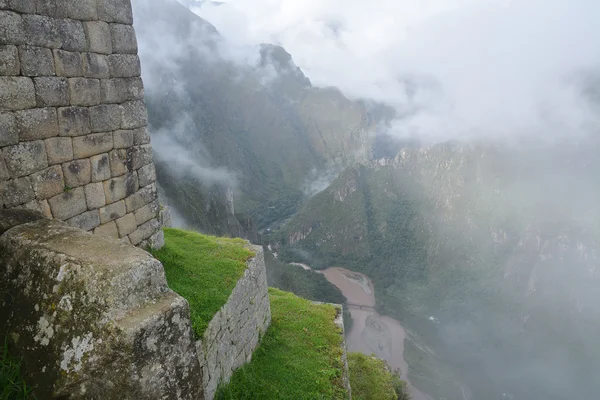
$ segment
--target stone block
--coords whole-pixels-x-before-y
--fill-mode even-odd
[[[133,15],[130,0],[98,0],[98,18],[102,21],[133,25]]]
[[[132,212],[157,199],[156,185],[150,185],[143,188],[136,193],[126,198],[126,204],[128,213]]]
[[[4,77],[0,76],[0,109],[9,110],[20,110],[35,107],[36,105],[35,90],[33,82],[30,78],[24,77]]]
[[[138,227],[138,229],[129,235],[129,240],[130,238],[132,244],[137,245],[144,240],[149,238],[161,228],[160,223],[157,219],[152,219],[154,220],[149,221]]]
[[[57,137],[53,138],[45,139],[46,151],[49,165],[60,164],[69,161],[73,160],[73,156],[72,139],[68,137]]]
[[[19,47],[21,70],[22,75],[29,76],[50,76],[55,75],[54,59],[51,50],[43,47],[39,47],[24,45]]]
[[[112,133],[108,132],[106,133],[97,133],[84,136],[74,137],[73,140],[73,149],[75,158],[86,158],[95,155],[108,152],[113,149],[113,140]]]
[[[155,167],[153,163],[151,163],[141,168],[137,171],[138,175],[139,186],[144,187],[153,183],[156,181],[156,176]]]
[[[68,107],[64,108],[59,108],[58,111],[59,135],[72,137],[85,135],[91,133],[89,112],[88,108],[78,107]]]
[[[144,98],[144,91],[142,79],[139,77],[134,77],[132,78],[118,78],[103,80],[101,82],[101,98],[103,103],[122,103],[126,101],[141,100]]]
[[[61,50],[54,50],[53,52],[56,69],[56,75],[64,77],[79,77],[83,76],[83,65],[81,55],[79,52],[73,52]]]
[[[76,1],[67,1],[67,9],[68,17],[72,19],[79,20],[89,21],[90,20],[97,20],[98,18],[96,0],[78,0]]]
[[[47,218],[52,218],[51,214],[51,212],[49,216],[46,216],[42,210],[41,205],[41,201],[33,200],[29,202],[19,206],[18,210],[24,209],[26,210],[30,210],[38,212]]]
[[[42,200],[38,202],[39,211],[47,218],[51,218],[50,219],[53,217],[51,211],[49,204],[47,200]]]
[[[55,108],[36,108],[34,109],[25,110],[15,112],[16,121],[19,134],[19,139],[22,141],[39,140],[57,136],[59,132],[58,125],[57,112]]]
[[[20,62],[18,50],[17,46],[11,45],[0,45],[0,75],[6,76],[11,75],[20,75]]]
[[[157,200],[135,211],[135,218],[138,225],[141,225],[151,220],[152,219],[157,218],[159,212],[160,206]]]
[[[109,71],[109,67],[106,56],[102,54],[92,53],[84,53],[83,57],[83,62],[84,76],[90,78],[109,78],[110,73]]]
[[[88,210],[87,207],[83,188],[79,187],[74,189],[67,189],[62,193],[49,199],[48,201],[54,218],[60,219],[65,221]]]
[[[65,184],[69,188],[73,188],[81,186],[86,185],[91,182],[91,163],[89,159],[80,159],[64,163],[62,166]]]
[[[4,156],[0,150],[0,181],[5,181],[11,178],[7,168],[6,164],[4,160]],[[2,207],[1,200],[0,202],[0,208]]]
[[[120,237],[124,237],[132,233],[136,230],[138,225],[135,217],[133,213],[130,213],[121,218],[120,218],[115,221],[116,222]]]
[[[62,170],[59,165],[55,165],[39,172],[35,173],[30,176],[35,195],[38,200],[42,200],[50,198],[63,192],[65,185]]]
[[[127,102],[121,105],[121,113],[122,117],[121,126],[122,129],[132,129],[144,127],[148,125],[148,119],[147,110],[145,104],[143,100],[139,100],[135,101]]]
[[[65,0],[35,0],[36,10],[37,14],[45,15],[56,18],[65,18],[68,16],[67,9],[67,5]]]
[[[82,22],[69,19],[59,19],[57,22],[57,29],[59,38],[61,42],[61,49],[72,52],[82,52],[87,50],[87,42]],[[76,1],[72,1],[73,3],[82,1],[80,0]]]
[[[22,44],[27,42],[27,38],[25,34],[24,24],[21,15],[14,12],[8,11],[0,10],[0,44]]]
[[[113,132],[114,149],[122,149],[132,147],[134,142],[134,131],[130,130],[120,130]],[[1,122],[1,115],[0,120]]]
[[[16,119],[14,113],[10,112],[0,112],[0,148],[5,146],[17,144],[19,140]]]
[[[135,146],[127,149],[127,164],[130,171],[137,170],[142,167],[149,164],[153,162],[153,156],[152,149],[151,145],[143,145],[139,146]]]
[[[33,141],[31,142],[22,142],[16,145],[6,147],[2,149],[7,168],[12,178],[15,178],[32,174],[34,172],[39,171],[49,166],[48,165],[44,141]]]
[[[66,221],[69,225],[86,231],[90,231],[100,225],[98,210],[92,210],[83,213],[72,218]]]
[[[139,58],[137,55],[127,54],[113,54],[108,56],[108,60],[109,64],[111,77],[116,78],[122,78],[139,77],[141,74],[141,66]]]
[[[164,232],[161,228],[157,232],[152,235],[146,240],[147,246],[148,247],[152,249],[161,249],[165,244]]]
[[[111,31],[112,43],[112,49],[114,53],[131,54],[137,54],[138,50],[136,35],[134,28],[130,25],[118,24],[111,24],[110,27]]]
[[[47,107],[68,106],[70,102],[68,86],[68,82],[66,78],[56,77],[39,77],[34,79],[36,94],[37,107]]]
[[[69,88],[71,101],[71,105],[78,106],[92,106],[100,104],[100,83],[98,79],[78,78],[69,78]]]
[[[27,38],[26,43],[32,46],[38,46],[48,48],[61,48],[61,42],[58,31],[57,19],[51,18],[47,16],[39,15],[23,15],[23,25],[26,37]]]
[[[110,152],[109,154],[111,170],[111,175],[114,177],[120,176],[128,172],[127,163],[127,149],[118,149]]]
[[[106,205],[106,200],[103,185],[100,181],[96,183],[92,183],[85,186],[84,188],[87,205],[89,210],[96,209],[102,207]]]
[[[143,127],[134,130],[134,145],[138,146],[140,145],[149,144],[151,140],[149,132],[147,127]]]
[[[115,104],[98,105],[89,109],[92,132],[105,132],[118,130],[120,128],[121,120],[121,111],[119,106]]]
[[[103,182],[106,199],[108,204],[124,199],[129,196],[133,195],[138,189],[137,173],[129,173],[128,174],[108,180]]]
[[[0,4],[5,3],[4,8],[5,8],[21,13],[27,13],[32,14],[36,12],[35,0],[4,0],[0,2]]]
[[[12,207],[29,202],[35,199],[35,196],[29,177],[23,177],[23,178],[1,182],[0,183],[0,196],[1,202],[8,207]]]
[[[110,222],[100,226],[94,230],[94,234],[108,237],[115,238],[115,239],[119,238],[119,232],[116,223],[113,221]]]
[[[100,21],[88,21],[83,23],[85,33],[86,37],[88,50],[93,53],[110,54],[112,53],[112,43],[110,27],[106,22]]]
[[[105,153],[90,158],[91,165],[92,171],[92,182],[99,182],[104,181],[111,178],[111,175],[109,159],[109,155]]]
[[[113,203],[99,209],[100,220],[102,224],[118,219],[122,217],[126,214],[126,207],[125,202],[123,200]]]

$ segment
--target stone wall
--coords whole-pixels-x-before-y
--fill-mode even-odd
[[[261,246],[251,246],[256,256],[248,262],[248,267],[243,276],[238,282],[227,302],[213,318],[209,324],[203,336],[202,340],[198,341],[196,346],[203,373],[203,383],[206,400],[212,400],[219,384],[228,383],[234,371],[251,360],[252,354],[269,325],[271,320],[270,306],[263,250]]]
[[[59,219],[87,231],[122,239],[135,245],[151,245],[159,248],[162,244],[152,151],[147,126],[147,116],[131,7],[129,0],[0,0],[0,209],[19,207],[38,210],[48,217]]]

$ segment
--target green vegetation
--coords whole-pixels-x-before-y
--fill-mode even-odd
[[[348,359],[350,374],[350,380],[352,391],[352,397],[356,400],[408,400],[411,398],[406,386],[406,382],[400,379],[399,372],[392,372],[384,360],[372,356],[368,356],[361,353],[348,353]]]
[[[336,311],[334,307],[324,304],[318,305],[289,293],[271,287],[269,291],[271,304],[272,322],[259,347],[255,352],[251,363],[236,371],[228,385],[219,389],[216,399],[304,399],[308,400],[325,399],[345,399],[347,394],[342,382],[342,337],[334,322]]]
[[[10,355],[8,348],[8,343],[6,340],[0,356],[0,400],[35,399],[31,393],[31,387],[27,386],[21,375],[21,360]]]
[[[226,302],[237,282],[243,275],[246,268],[246,261],[254,255],[250,250],[245,247],[246,242],[240,239],[230,239],[207,236],[194,232],[175,229],[165,229],[165,245],[162,249],[153,251],[153,255],[162,262],[165,268],[166,277],[169,287],[189,301],[193,328],[197,337],[201,337],[211,319]]]

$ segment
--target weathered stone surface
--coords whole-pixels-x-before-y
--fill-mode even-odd
[[[87,50],[87,43],[82,22],[69,19],[59,19],[57,22],[57,28],[59,39],[61,43],[61,48],[64,50],[74,52],[82,52]],[[68,1],[70,3],[78,3],[83,0],[79,0],[75,2]]]
[[[108,223],[100,226],[94,230],[94,234],[108,237],[115,238],[115,239],[119,238],[119,234],[117,226],[115,222],[116,221],[112,221]]]
[[[111,175],[114,177],[120,176],[128,172],[127,163],[127,149],[118,149],[110,152],[109,154],[111,170]]]
[[[141,168],[137,171],[138,175],[138,179],[140,187],[144,187],[153,183],[156,181],[156,176],[155,167],[153,163],[151,163]]]
[[[49,204],[47,200],[40,200],[42,201],[38,201],[38,205],[39,209],[45,217],[50,219],[53,217],[51,211]]]
[[[113,54],[108,56],[108,60],[110,68],[111,77],[116,78],[122,78],[139,77],[141,74],[141,66],[139,58],[137,55],[129,54]]]
[[[149,221],[142,225],[138,227],[139,228],[128,236],[132,244],[137,245],[141,243],[144,240],[149,238],[156,232],[161,228],[160,223],[157,219]]]
[[[78,0],[76,1],[67,1],[67,9],[68,17],[72,19],[81,20],[97,20],[98,18],[96,0]]]
[[[66,220],[87,211],[87,207],[83,188],[78,188],[64,191],[63,193],[49,199],[48,201],[54,218]]]
[[[4,160],[4,156],[0,150],[0,181],[5,181],[10,179],[10,175],[8,171],[8,169]],[[2,207],[2,202],[0,199],[0,207]]]
[[[70,102],[68,87],[68,83],[66,78],[56,77],[39,77],[34,79],[34,81],[36,92],[36,98],[38,107],[46,107],[50,106],[54,107],[59,106],[68,106]]]
[[[13,227],[28,223],[33,222],[43,219],[45,217],[39,212],[28,210],[19,209],[5,210],[0,209],[0,236]]]
[[[5,4],[3,8],[15,11],[21,13],[35,13],[36,9],[34,0],[2,0]],[[0,4],[2,4],[2,1],[0,1]]]
[[[157,200],[135,211],[135,218],[137,222],[137,225],[141,225],[151,220],[152,219],[157,218],[159,212],[160,206]]]
[[[10,75],[20,75],[20,63],[18,50],[16,46],[12,45],[0,45],[0,74],[5,76]]]
[[[103,185],[100,181],[96,183],[87,184],[84,189],[87,205],[89,210],[97,209],[106,205],[106,200]]]
[[[169,206],[161,205],[159,213],[159,219],[161,223],[162,226],[166,228],[171,227],[172,227],[172,219],[170,210]]]
[[[42,141],[35,141],[31,142],[22,142],[16,145],[6,147],[2,149],[5,161],[10,174],[14,178],[24,176],[43,169],[47,167],[48,165],[44,142]]]
[[[144,145],[140,146],[137,146],[127,149],[127,162],[129,170],[136,170],[152,162],[153,158],[152,147],[149,145]]]
[[[47,48],[24,45],[19,47],[21,70],[21,74],[28,76],[50,76],[55,75],[55,69],[52,51]]]
[[[153,184],[148,186],[141,189],[136,193],[130,196],[126,199],[127,212],[129,213],[134,211],[140,208],[156,199],[157,197],[156,185]]]
[[[56,109],[52,108],[35,108],[37,109],[32,109],[14,112],[19,133],[19,137],[21,141],[39,140],[57,136],[58,134],[58,122]]]
[[[119,130],[121,122],[119,106],[114,104],[105,104],[89,108],[92,132],[105,132]]]
[[[24,77],[4,77],[0,76],[0,109],[9,110],[20,110],[35,107],[36,105],[35,90],[33,82],[30,78]]]
[[[138,50],[136,35],[133,26],[129,25],[119,24],[112,24],[110,25],[112,40],[112,48],[114,53],[137,54]]]
[[[126,101],[141,100],[144,98],[144,90],[142,81],[140,77],[135,77],[133,78],[118,78],[103,80],[101,82],[101,98],[103,103],[122,103]]]
[[[23,25],[26,36],[26,43],[32,46],[38,46],[48,48],[60,48],[61,44],[60,38],[58,32],[58,25],[56,19],[41,15],[23,15]]]
[[[107,181],[103,182],[106,199],[109,204],[125,198],[133,194],[137,191],[138,187],[137,175],[134,173],[129,173],[119,177],[113,178]]]
[[[35,196],[29,177],[26,177],[18,179],[0,182],[0,199],[2,199],[2,203],[8,207],[13,207],[34,200]]]
[[[112,42],[110,28],[106,22],[100,21],[89,21],[83,23],[87,40],[88,50],[95,53],[108,54],[112,54]]]
[[[131,129],[140,128],[144,127],[148,125],[148,121],[147,110],[145,104],[143,100],[127,102],[121,105],[122,114],[121,129]]]
[[[58,108],[58,114],[59,128],[60,136],[82,136],[91,133],[89,112],[88,108],[80,107],[68,107],[64,108]]]
[[[113,147],[113,140],[112,133],[108,132],[109,133],[99,133],[76,137],[73,138],[73,149],[75,158],[84,158],[110,151]]]
[[[109,70],[109,66],[105,55],[93,53],[84,53],[83,57],[83,62],[84,76],[88,78],[109,78],[110,74]]]
[[[98,0],[98,18],[104,21],[132,25],[133,23],[133,15],[130,0]]]
[[[67,11],[66,0],[35,0],[36,9],[36,13],[56,18],[65,18],[68,16]]]
[[[102,224],[118,219],[122,217],[126,214],[126,207],[124,201],[120,201],[113,203],[99,209],[100,221]]]
[[[147,127],[141,127],[143,128],[134,129],[134,145],[138,146],[140,145],[149,144],[151,140],[149,132]]]
[[[78,78],[69,78],[69,88],[71,101],[71,105],[78,106],[92,106],[100,104],[100,83],[98,79]]]
[[[135,217],[133,213],[130,213],[118,219],[114,222],[116,222],[119,233],[119,237],[124,237],[130,234],[136,230],[138,225]]]
[[[85,212],[70,219],[66,221],[68,225],[87,231],[89,231],[99,226],[100,224],[98,210],[94,210]]]
[[[38,200],[43,200],[57,195],[63,192],[65,185],[62,170],[59,165],[56,165],[31,175],[31,181],[35,195]]]
[[[132,147],[134,142],[134,130],[119,130],[114,132],[113,133],[114,149],[122,149]],[[0,118],[1,121],[1,115]]]
[[[77,52],[73,52],[61,50],[54,50],[53,52],[56,69],[56,75],[63,77],[79,77],[83,76],[83,65],[81,55],[81,53]]]
[[[0,44],[22,44],[26,42],[26,38],[25,34],[23,21],[21,16],[15,12],[0,10]]]
[[[63,164],[62,166],[65,184],[68,188],[73,188],[81,186],[86,185],[91,182],[91,164],[89,159],[79,159]]]
[[[68,161],[73,160],[73,156],[72,139],[67,137],[57,137],[55,138],[50,138],[45,140],[46,152],[49,165],[60,164]]]
[[[59,222],[44,220],[14,227],[0,238],[0,293],[6,293],[0,307],[0,315],[9,334],[19,332],[19,341],[10,345],[25,358],[31,380],[37,382],[37,395],[50,393],[62,397],[151,399],[155,398],[202,399],[201,373],[194,344],[187,302],[168,289],[161,264],[147,253],[118,241],[88,234]]]
[[[17,144],[19,139],[17,126],[16,119],[14,113],[10,112],[0,112],[0,147]]]
[[[92,182],[98,182],[106,180],[111,178],[111,175],[109,159],[109,154],[105,153],[90,158],[92,171]]]

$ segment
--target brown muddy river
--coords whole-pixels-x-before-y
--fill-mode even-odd
[[[370,280],[366,275],[354,272],[339,267],[335,267],[321,271],[329,281],[341,290],[349,303],[349,309],[353,319],[353,325],[351,331],[347,333],[346,338],[348,350],[354,352],[361,352],[367,354],[373,354],[387,361],[393,369],[399,368],[402,373],[402,378],[408,382],[411,390],[413,400],[430,400],[430,397],[423,394],[410,385],[407,374],[408,366],[404,358],[404,341],[406,334],[404,329],[398,321],[386,316],[381,316],[372,308],[375,304],[375,295],[373,286]]]

